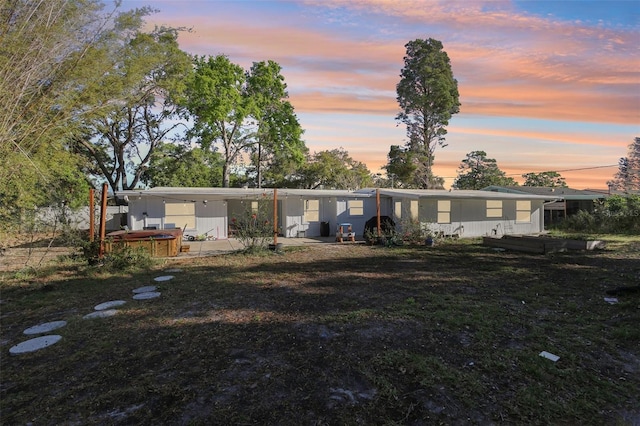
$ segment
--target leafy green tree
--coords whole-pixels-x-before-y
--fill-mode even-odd
[[[430,38],[426,40],[416,39],[406,44],[406,53],[400,81],[397,85],[397,100],[402,111],[395,118],[406,125],[408,141],[404,149],[412,155],[406,155],[400,150],[392,150],[389,155],[390,165],[404,164],[402,173],[397,176],[408,176],[411,169],[413,178],[409,181],[400,181],[411,187],[426,188],[441,187],[442,180],[434,177],[432,171],[435,150],[438,146],[445,147],[446,127],[452,115],[458,113],[460,105],[457,82],[453,75],[449,58],[441,42]]]
[[[148,34],[139,29],[143,22],[139,20],[130,36],[122,40],[115,40],[112,45],[104,46],[103,59],[113,65],[114,71],[107,73],[98,81],[94,83],[91,95],[106,105],[101,110],[86,117],[83,121],[84,136],[76,138],[77,149],[91,160],[94,166],[107,181],[113,191],[133,189],[138,186],[141,176],[149,166],[150,159],[157,147],[181,124],[171,120],[177,116],[178,107],[174,100],[182,89],[182,84],[190,69],[191,59],[187,54],[179,49],[177,41],[179,30],[171,28],[157,28]]]
[[[141,177],[142,182],[151,187],[163,186],[174,187],[180,186],[185,187],[220,187],[222,180],[222,159],[219,153],[197,147],[192,149],[186,146],[169,143],[163,143],[158,146],[151,156],[150,164]]]
[[[239,65],[232,63],[224,54],[213,57],[199,57],[194,60],[194,70],[188,81],[186,95],[182,101],[195,121],[192,133],[205,149],[221,149],[223,160],[223,187],[230,187],[230,172],[240,159],[243,153],[249,153],[252,165],[247,172],[254,174],[256,186],[280,184],[303,163],[307,150],[301,138],[302,131],[292,105],[286,100],[288,96],[280,66],[272,61],[254,63],[247,73]]]
[[[8,152],[17,152],[24,156],[26,166],[35,167],[35,163],[31,162],[32,155],[41,144],[60,140],[60,136],[82,103],[81,97],[83,89],[97,75],[107,70],[94,67],[94,49],[105,39],[114,35],[116,30],[106,29],[113,17],[102,15],[102,5],[97,1],[52,0],[45,2],[33,2],[18,0],[10,0],[2,3],[0,10],[0,118],[0,147],[3,158]]]
[[[402,188],[414,188],[443,189],[444,179],[426,171],[433,157],[426,156],[423,152],[396,145],[392,145],[388,155],[388,163],[383,168],[387,171],[387,175],[393,178],[393,183],[395,187]]]
[[[567,187],[565,180],[558,172],[552,171],[545,171],[547,172],[535,173],[527,173],[521,176],[526,179],[522,186],[543,187]]]
[[[114,71],[113,64],[103,60],[107,47],[136,28],[142,17],[149,13],[151,9],[143,8],[121,13],[117,12],[120,3],[116,2],[114,10],[105,11],[100,0],[58,0],[38,1],[6,0],[0,8],[0,209],[5,217],[15,218],[21,212],[38,206],[59,203],[74,205],[86,199],[87,178],[82,173],[83,165],[70,145],[80,133],[80,124],[87,117],[100,111],[107,102],[94,96],[95,83]]]
[[[283,186],[288,177],[303,165],[308,150],[304,142],[301,138],[303,131],[295,114],[293,106],[287,101],[288,95],[280,65],[273,61],[254,63],[247,76],[247,86],[248,96],[252,97],[259,111],[256,113],[257,131],[254,144],[250,146],[252,164],[256,177],[256,186],[260,188],[264,183],[268,186]]]
[[[192,132],[204,149],[217,149],[217,143],[221,144],[223,161],[222,176],[222,187],[229,187],[231,170],[243,152],[249,149],[253,145],[256,128],[255,121],[250,120],[259,114],[259,109],[253,98],[248,95],[246,87],[246,75],[242,67],[233,63],[224,54],[213,57],[194,57],[194,69],[187,82],[186,97],[182,100],[195,122]]]
[[[463,159],[459,168],[458,175],[453,184],[453,188],[464,190],[478,190],[492,185],[501,186],[514,186],[518,183],[512,178],[506,176],[504,172],[499,169],[495,159],[487,158],[486,152],[482,151],[472,151],[466,155],[466,159]]]
[[[636,191],[640,190],[640,137],[636,137],[633,143],[629,145],[627,157],[620,158],[619,163],[619,168],[613,180],[608,182],[609,187],[615,190],[632,191]]]
[[[339,149],[320,151],[310,156],[304,168],[300,171],[296,181],[297,186],[308,189],[316,189],[320,188],[331,189],[356,189],[370,186],[374,183],[374,178],[364,163],[355,160],[351,158],[346,150],[339,148]]]

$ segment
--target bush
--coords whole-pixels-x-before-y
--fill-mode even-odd
[[[105,269],[111,272],[117,272],[135,269],[145,269],[150,267],[153,265],[154,261],[145,249],[141,247],[132,247],[120,244],[114,244],[111,251],[102,258],[101,263]]]
[[[575,214],[566,218],[557,226],[558,228],[566,231],[581,232],[596,232],[598,225],[596,218],[596,216],[584,210],[580,210]]]
[[[592,213],[584,211],[580,211],[576,214],[567,218],[555,227],[558,229],[571,232],[608,233],[617,234],[640,234],[640,195],[628,195],[626,196],[614,195],[602,201],[597,202]]]
[[[232,217],[232,222],[236,231],[236,237],[243,245],[246,251],[253,251],[266,249],[269,241],[274,235],[272,201],[265,196],[264,199],[259,201],[257,205],[252,203],[246,203],[246,210],[239,215]]]
[[[417,220],[409,219],[405,220],[402,220],[400,226],[400,231],[402,239],[405,243],[414,245],[423,244],[430,233],[428,229],[424,224]]]

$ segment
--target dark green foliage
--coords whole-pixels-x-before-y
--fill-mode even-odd
[[[485,151],[472,151],[466,155],[466,159],[463,159],[459,168],[458,175],[453,184],[453,188],[468,190],[479,190],[488,186],[494,185],[499,186],[513,186],[518,184],[513,178],[507,177],[503,171],[498,168],[496,160],[488,157]]]
[[[140,180],[150,187],[156,187],[160,186],[171,187],[222,187],[222,160],[219,153],[203,149],[199,147],[191,148],[181,145],[167,143],[158,145],[151,157],[148,169],[143,174]]]
[[[302,131],[291,104],[287,101],[286,86],[278,64],[272,61],[255,63],[248,73],[240,66],[233,63],[223,54],[213,57],[195,57],[194,69],[187,82],[187,87],[182,103],[196,123],[189,134],[195,137],[205,150],[219,150],[222,158],[222,187],[229,187],[231,172],[243,153],[249,153],[252,159],[251,178],[258,188],[263,184],[278,185],[302,163],[307,149],[301,139]]]
[[[630,234],[640,235],[640,195],[613,195],[597,203],[593,212],[580,211],[576,214],[570,216],[556,226],[557,228],[565,231],[620,234]]]
[[[552,171],[545,171],[547,172],[535,173],[527,173],[521,176],[526,179],[522,186],[545,187],[567,187],[565,180],[558,172]]]
[[[341,148],[337,149],[322,151],[315,153],[308,158],[306,163],[297,173],[296,177],[292,180],[292,184],[298,187],[309,189],[349,189],[353,190],[363,188],[369,186],[373,183],[373,177],[365,164],[351,158],[346,150]]]
[[[114,244],[111,251],[105,254],[103,258],[98,261],[102,266],[103,269],[109,272],[116,273],[135,270],[143,270],[147,269],[153,265],[154,261],[148,253],[143,247],[134,247],[118,244]]]
[[[445,146],[446,127],[452,115],[458,113],[460,105],[457,83],[453,75],[449,58],[441,42],[430,38],[426,40],[416,39],[406,44],[406,53],[400,81],[397,85],[397,100],[401,110],[396,119],[406,125],[408,139],[405,148],[410,154],[404,156],[402,150],[392,148],[389,155],[388,172],[398,177],[399,185],[421,188],[437,188],[442,186],[442,180],[433,176],[432,170],[435,148]]]
[[[190,57],[179,49],[177,41],[179,30],[171,28],[157,28],[150,33],[142,32],[140,21],[137,27],[131,29],[132,36],[125,32],[121,38],[103,46],[103,61],[119,72],[107,73],[91,85],[90,101],[101,104],[100,109],[89,115],[81,122],[82,134],[75,138],[76,149],[91,161],[91,168],[107,180],[112,191],[135,189],[138,185],[143,174],[148,168],[151,157],[158,146],[168,139],[180,124],[170,120],[177,117],[179,107],[174,100],[180,96],[184,80],[191,67]]]

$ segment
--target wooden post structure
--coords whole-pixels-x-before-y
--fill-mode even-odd
[[[104,257],[105,245],[106,223],[107,198],[108,187],[107,183],[103,183],[102,189],[100,218],[99,235],[100,240],[99,257],[100,258]]]
[[[277,216],[278,213],[277,208],[277,188],[274,188],[273,197],[273,223],[274,229],[273,227],[274,233],[274,247],[277,247],[278,229],[278,225]]]
[[[94,196],[95,198],[95,192],[94,188],[90,188],[89,191],[89,241],[93,243],[95,236],[95,204],[94,206],[95,201]]]
[[[377,231],[378,237],[381,237],[381,226],[380,205],[380,197],[379,188],[376,188],[376,205],[377,225]]]

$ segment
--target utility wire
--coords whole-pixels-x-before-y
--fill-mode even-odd
[[[597,166],[578,168],[558,170],[548,170],[546,171],[565,172],[578,171],[598,169],[615,167],[619,167],[619,164],[614,164],[616,165]],[[507,174],[504,176],[522,176],[523,174],[530,173],[544,173],[542,172],[527,172],[525,173],[519,173]],[[444,177],[442,178],[449,179],[454,179],[458,177],[459,176],[451,176],[449,177]]]

